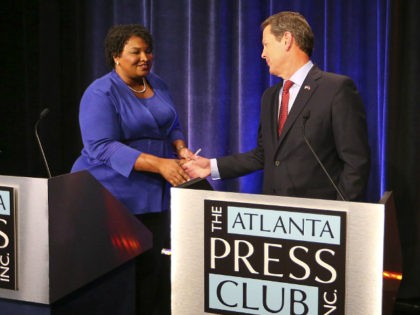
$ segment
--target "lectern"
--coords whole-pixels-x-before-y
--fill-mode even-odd
[[[76,298],[78,290],[87,286],[95,292],[95,281],[114,272],[151,247],[152,240],[151,233],[115,198],[94,178],[86,171],[54,177],[49,179],[24,177],[0,176],[0,301],[2,312],[8,307],[10,314],[22,304],[26,309],[33,303],[35,309],[40,309],[42,305],[52,305],[69,296]],[[111,285],[104,299],[112,298],[113,290]],[[72,313],[84,314],[78,310],[73,308]],[[47,307],[47,314],[51,314],[51,308]],[[15,314],[25,314],[24,310]]]
[[[171,208],[172,212],[172,315],[207,314],[323,314],[372,315],[391,314],[386,308],[393,307],[391,299],[382,308],[383,296],[389,300],[396,294],[395,287],[383,281],[384,267],[400,272],[402,268],[398,259],[384,259],[384,246],[396,246],[385,250],[385,254],[397,256],[400,252],[398,241],[391,242],[397,235],[387,235],[387,232],[396,233],[396,229],[385,229],[385,222],[397,226],[393,216],[386,215],[386,208],[390,201],[388,194],[379,204],[299,198],[172,188]]]

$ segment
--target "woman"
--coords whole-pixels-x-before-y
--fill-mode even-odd
[[[169,184],[176,186],[188,180],[188,176],[181,168],[177,159],[172,158],[174,151],[181,158],[190,158],[193,154],[187,147],[178,121],[178,117],[166,84],[155,74],[151,73],[153,44],[151,34],[141,25],[120,25],[110,28],[105,40],[105,52],[107,61],[113,70],[92,83],[83,94],[80,105],[79,120],[84,147],[81,155],[73,165],[72,171],[87,170],[100,182],[152,231],[154,242],[153,249],[140,256],[137,270],[140,295],[137,299],[139,306],[138,314],[156,314],[153,309],[154,304],[163,306],[167,309],[157,314],[170,314],[170,286],[169,259],[160,254],[161,249],[169,246]],[[161,293],[158,288],[164,284],[168,287]]]

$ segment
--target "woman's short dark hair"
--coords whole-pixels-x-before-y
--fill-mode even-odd
[[[285,12],[280,12],[269,17],[261,24],[261,30],[264,30],[269,24],[271,27],[271,32],[278,40],[282,37],[286,31],[290,32],[294,37],[299,48],[303,51],[311,58],[314,44],[314,35],[311,28],[306,20],[302,15],[297,12],[283,11]]]
[[[153,39],[149,31],[144,27],[138,24],[127,24],[125,25],[116,25],[110,28],[106,36],[105,41],[105,56],[107,64],[112,68],[115,66],[114,57],[120,56],[123,50],[126,43],[132,36],[136,36],[142,38],[146,43],[151,51],[153,50]]]

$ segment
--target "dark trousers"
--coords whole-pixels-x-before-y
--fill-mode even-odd
[[[170,248],[170,212],[166,211],[161,213],[152,213],[135,216],[152,232],[153,238],[153,247],[149,250],[141,255],[136,259],[136,315],[171,315],[171,292],[170,269],[170,256],[161,254],[162,248]]]

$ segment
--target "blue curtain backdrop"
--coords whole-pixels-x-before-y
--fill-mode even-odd
[[[261,57],[261,38],[260,23],[271,14],[285,10],[299,11],[309,20],[316,37],[313,61],[322,69],[347,75],[353,78],[361,93],[367,112],[370,144],[372,153],[372,167],[368,195],[369,201],[377,202],[385,189],[385,172],[386,130],[389,12],[389,0],[365,1],[317,1],[209,0],[186,0],[180,1],[166,0],[150,1],[95,0],[86,2],[86,46],[84,62],[88,66],[86,75],[87,83],[106,72],[103,55],[103,39],[108,28],[113,24],[140,23],[149,28],[155,39],[155,61],[153,71],[162,76],[169,85],[181,117],[182,124],[188,137],[189,146],[193,149],[202,148],[202,156],[215,157],[248,150],[255,147],[260,106],[260,97],[265,89],[280,80],[268,74],[268,69]],[[256,173],[238,179],[212,183],[217,189],[255,193],[260,192],[262,173]]]

